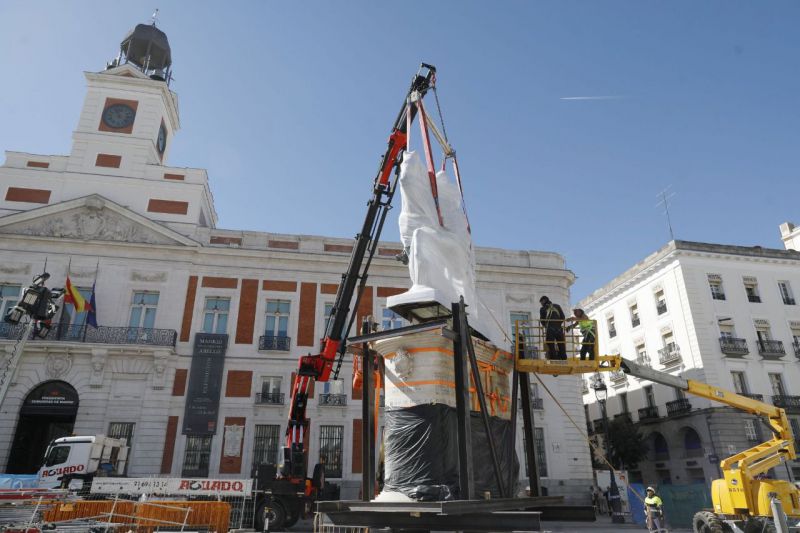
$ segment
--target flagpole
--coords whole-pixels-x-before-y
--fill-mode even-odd
[[[97,279],[99,270],[99,259],[98,257],[94,277],[92,289],[92,293],[90,296],[90,310],[87,310],[86,314],[84,318],[83,331],[83,342],[85,342],[87,333],[88,326],[87,322],[88,322],[89,311],[90,312],[95,310],[91,304],[95,292],[96,284]]]

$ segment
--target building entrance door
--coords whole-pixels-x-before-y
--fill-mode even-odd
[[[61,381],[49,381],[40,384],[29,393],[20,410],[17,426],[6,471],[12,474],[35,474],[41,465],[46,448],[53,439],[71,435],[78,408],[78,393],[69,383]]]

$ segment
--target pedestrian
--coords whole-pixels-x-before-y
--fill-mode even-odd
[[[646,496],[644,500],[647,523],[647,526],[650,533],[657,533],[666,532],[665,524],[663,514],[663,503],[660,497],[656,495],[655,490],[651,485],[646,488]]]
[[[580,354],[580,359],[585,361],[587,354],[589,360],[595,360],[596,344],[595,322],[588,317],[582,309],[577,308],[572,310],[574,316],[567,319],[571,324],[566,327],[566,331],[571,331],[577,324],[582,335]]]
[[[608,514],[609,507],[608,502],[607,495],[606,491],[602,491],[598,486],[597,489],[597,500],[598,514],[603,515]]]
[[[560,306],[551,302],[547,296],[540,297],[540,322],[545,331],[545,343],[548,359],[558,359],[567,360],[565,343],[564,326],[565,314]]]

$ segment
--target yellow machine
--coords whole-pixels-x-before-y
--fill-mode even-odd
[[[784,409],[704,383],[683,378],[655,370],[648,366],[625,359],[618,355],[599,356],[596,340],[589,336],[593,359],[582,360],[576,357],[569,357],[565,360],[544,359],[548,343],[559,342],[547,339],[540,323],[518,322],[516,326],[516,369],[521,372],[554,375],[577,374],[604,372],[622,372],[643,379],[673,387],[693,395],[709,399],[746,412],[764,417],[773,434],[771,439],[720,461],[720,467],[725,478],[712,481],[712,494],[713,510],[698,512],[692,521],[697,533],[756,532],[770,533],[777,530],[774,520],[773,499],[790,520],[795,523],[800,519],[800,490],[788,480],[758,479],[772,468],[796,457],[795,441]],[[587,338],[576,340],[568,335],[565,340],[568,353],[576,353],[587,344]]]

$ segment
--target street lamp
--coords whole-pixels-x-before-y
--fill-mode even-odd
[[[594,377],[592,386],[597,400],[600,405],[602,415],[604,430],[605,449],[607,460],[610,456],[610,449],[609,430],[606,403],[608,393],[606,384],[602,377],[598,373]],[[618,488],[613,469],[609,462],[610,488],[610,499],[612,511],[612,523],[624,523],[624,517],[621,511],[621,502]]]

